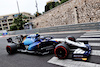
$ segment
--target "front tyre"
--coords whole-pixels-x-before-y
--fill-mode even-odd
[[[59,44],[58,44],[54,50],[54,53],[56,56],[57,57],[60,59],[64,59],[68,56],[69,52],[69,47],[65,44],[61,44],[63,43]]]

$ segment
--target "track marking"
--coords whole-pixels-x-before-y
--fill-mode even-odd
[[[100,32],[88,32],[84,33],[84,34],[80,36],[80,38],[75,39],[78,41],[85,41],[83,40],[87,41],[85,40],[90,41],[100,41]]]
[[[67,67],[100,67],[100,64],[91,63],[89,62],[79,61],[75,61],[70,59],[66,59],[62,60],[57,58],[58,57],[53,57],[48,61],[46,62],[50,63],[62,66]]]
[[[85,41],[83,40],[88,41],[100,41],[100,38],[78,38],[75,40],[80,41]]]
[[[95,55],[100,56],[100,50],[92,50],[91,55]]]
[[[86,36],[83,35],[79,37],[96,37],[94,38],[100,37],[100,35],[84,35]]]
[[[100,46],[100,43],[93,43],[89,42],[89,45],[92,46]]]
[[[85,35],[100,35],[100,33],[84,33],[86,34],[82,34]]]

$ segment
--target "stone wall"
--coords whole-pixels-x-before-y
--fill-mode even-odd
[[[52,9],[44,14],[36,18],[29,22],[33,22],[37,28],[42,28],[55,26],[68,25],[82,23],[99,22],[100,20],[100,0],[69,0],[69,1],[63,4],[58,6],[53,9]]]

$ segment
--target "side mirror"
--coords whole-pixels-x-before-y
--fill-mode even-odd
[[[53,37],[50,38],[53,39]]]

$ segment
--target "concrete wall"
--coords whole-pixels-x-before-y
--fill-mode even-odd
[[[55,26],[68,25],[73,24],[84,23],[99,22],[100,20],[100,0],[69,0],[69,1],[63,4],[58,6],[42,15],[36,18],[29,22],[33,22],[36,26],[38,28],[42,28]]]
[[[27,34],[33,34],[37,32],[40,33],[52,32],[56,32],[67,31],[72,31],[85,30],[100,30],[100,22],[96,22],[92,23],[84,23],[78,24],[68,25],[58,26],[45,28],[38,28],[30,30],[23,30],[15,31],[11,31],[7,32],[10,34],[8,35],[14,35]]]

